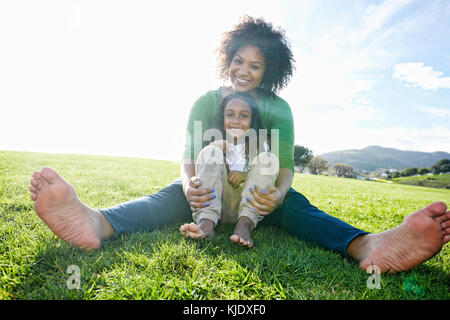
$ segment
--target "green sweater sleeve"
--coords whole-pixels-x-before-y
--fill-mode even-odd
[[[276,97],[263,100],[260,101],[260,111],[264,127],[270,130],[277,129],[279,137],[279,153],[278,155],[280,163],[280,168],[287,168],[294,172],[294,123],[291,109],[288,103],[278,96]]]
[[[215,90],[213,91],[209,91],[196,100],[190,112],[186,130],[185,147],[183,155],[183,159],[196,159],[202,148],[203,136],[204,132],[213,125],[218,107],[221,100],[221,96],[219,91]]]

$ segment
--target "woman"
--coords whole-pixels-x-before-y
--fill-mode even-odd
[[[194,158],[200,149],[195,147],[198,141],[194,139],[196,121],[201,121],[205,130],[214,118],[217,107],[222,99],[232,91],[247,92],[257,98],[263,123],[266,129],[279,129],[279,174],[274,187],[266,195],[257,188],[252,191],[251,205],[266,218],[260,223],[281,227],[300,239],[315,243],[329,250],[339,251],[343,256],[354,258],[364,269],[376,264],[382,272],[388,271],[395,272],[409,269],[431,258],[450,240],[450,215],[444,202],[434,203],[410,215],[397,227],[381,233],[369,234],[323,212],[310,204],[304,196],[291,188],[293,176],[293,124],[290,106],[275,93],[284,87],[292,75],[293,59],[289,45],[282,32],[263,20],[246,17],[232,30],[224,34],[224,38],[219,47],[219,69],[222,77],[229,79],[233,85],[208,92],[198,99],[191,111],[187,131],[189,132],[181,170],[182,179],[178,179],[157,193],[102,210],[96,210],[88,207],[79,201],[72,186],[53,170],[47,167],[33,174],[30,189],[37,214],[56,235],[75,246],[90,248],[99,248],[102,240],[122,233],[156,229],[172,223],[190,220],[192,211],[207,205],[214,195],[211,189],[201,187],[201,182],[194,175]],[[211,232],[214,227],[211,223],[200,223],[197,230],[206,234]]]

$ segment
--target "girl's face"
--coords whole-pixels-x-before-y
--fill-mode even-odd
[[[238,138],[242,136],[250,129],[251,125],[252,114],[250,106],[245,102],[240,99],[231,99],[227,104],[224,109],[224,128],[228,137],[236,137]]]
[[[232,60],[229,69],[229,77],[235,91],[242,92],[250,92],[257,88],[264,76],[265,66],[264,58],[258,47],[249,45],[238,50]]]

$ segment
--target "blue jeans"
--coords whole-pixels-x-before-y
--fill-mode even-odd
[[[316,244],[328,250],[336,251],[347,257],[347,248],[351,241],[357,237],[367,233],[323,212],[311,204],[303,195],[291,188],[288,192],[282,205],[269,215],[264,218],[259,225],[269,225],[281,228],[299,239]],[[192,221],[192,212],[183,192],[181,179],[179,177],[169,185],[156,193],[123,203],[110,208],[99,210],[110,223],[117,235],[142,231],[149,231],[166,226],[170,224]]]

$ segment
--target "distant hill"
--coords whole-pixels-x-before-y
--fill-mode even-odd
[[[362,170],[373,171],[380,168],[401,170],[412,167],[421,168],[426,168],[432,166],[439,160],[445,158],[450,159],[450,154],[446,152],[434,152],[430,153],[415,151],[405,151],[392,148],[386,148],[379,146],[371,146],[361,149],[346,150],[326,153],[319,156],[328,161],[330,167],[337,163],[340,163],[352,165],[355,170]]]

